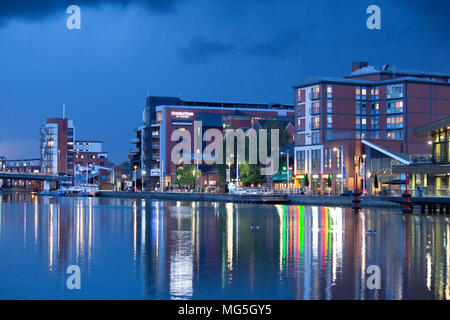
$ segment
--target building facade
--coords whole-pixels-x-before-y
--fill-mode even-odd
[[[202,141],[198,142],[194,141],[195,137],[202,137],[207,129],[216,129],[220,130],[241,128],[245,130],[251,128],[254,121],[269,120],[293,120],[294,114],[293,106],[274,104],[257,104],[237,103],[186,101],[172,97],[157,97],[149,96],[143,114],[144,125],[136,130],[137,137],[130,142],[137,146],[131,150],[133,160],[133,167],[141,168],[140,173],[145,190],[154,190],[160,186],[165,187],[175,184],[177,170],[187,163],[174,163],[171,158],[171,151],[178,142],[171,139],[172,133],[176,130],[188,132],[191,138],[191,145],[198,150],[191,149],[190,155],[184,155],[191,159],[191,164],[202,165],[204,160],[200,158],[206,143]],[[201,127],[195,127],[196,122],[201,122]]]
[[[297,188],[307,188],[313,192],[328,192],[327,181],[331,175],[333,192],[357,187],[369,190],[371,181],[366,177],[378,173],[381,180],[392,178],[391,168],[403,159],[408,158],[407,162],[415,162],[426,161],[431,151],[431,146],[426,138],[414,135],[413,130],[429,122],[441,119],[450,115],[450,75],[435,73],[404,71],[386,65],[382,67],[373,67],[364,62],[353,63],[351,75],[340,78],[315,78],[295,87],[296,133],[295,161],[296,183]],[[379,153],[380,157],[374,157],[369,161],[367,151],[369,145]],[[305,186],[305,175],[308,175],[309,186]]]
[[[398,166],[394,167],[392,171],[403,174],[408,174],[408,183],[410,190],[412,190],[416,196],[450,196],[450,116],[418,128],[414,132],[416,136],[427,138],[429,143],[432,147],[429,163],[412,163],[408,165]]]
[[[75,136],[75,128],[72,121],[65,118],[49,118],[44,125],[41,126],[40,136],[41,136],[40,148],[41,172],[51,174],[73,174],[74,170],[74,160],[73,156]]]

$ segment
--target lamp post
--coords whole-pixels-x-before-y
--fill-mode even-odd
[[[137,181],[136,177],[137,173],[137,166],[134,166],[133,178],[134,186],[134,190],[136,193],[137,189],[137,185],[136,181]]]
[[[366,190],[366,154],[363,154],[362,157],[362,162],[363,170],[362,174],[363,178],[363,185],[362,187],[363,191]]]
[[[290,193],[289,182],[289,170],[290,172],[289,167],[289,152],[288,149],[286,153],[284,152],[280,152],[280,154],[286,155],[287,159],[286,177],[286,182],[287,184],[286,189],[288,195]]]

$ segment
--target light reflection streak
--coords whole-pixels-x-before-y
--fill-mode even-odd
[[[234,235],[233,231],[234,225],[234,218],[233,207],[234,207],[232,203],[227,203],[226,206],[226,213],[227,217],[226,219],[227,241],[227,266],[230,272],[231,271],[233,270],[233,245]]]

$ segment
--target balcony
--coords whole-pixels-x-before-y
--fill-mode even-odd
[[[310,114],[313,115],[318,115],[320,112],[320,107],[318,106],[314,107],[311,107],[310,110]]]
[[[320,98],[320,92],[310,92],[310,95],[309,93],[310,100],[319,100]]]

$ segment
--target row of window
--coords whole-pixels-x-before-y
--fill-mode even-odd
[[[386,86],[386,99],[395,99],[403,97],[403,84],[397,84],[393,85]],[[369,91],[366,87],[355,87],[355,100],[367,100],[367,96]],[[320,98],[320,87],[314,87],[310,89],[309,96],[311,100],[316,100]],[[374,87],[370,89],[370,93],[371,100],[380,100],[380,87]],[[298,102],[306,102],[305,90],[297,90]],[[327,99],[333,99],[333,89],[332,85],[327,85],[326,91],[326,95]]]
[[[316,150],[311,150],[311,170],[321,170],[321,150]],[[303,150],[297,151],[297,155],[296,159],[297,161],[296,165],[298,170],[305,170],[306,158],[306,152]],[[332,169],[332,155],[333,151],[330,147],[329,149],[324,149],[324,169]],[[341,169],[342,165],[342,161],[341,150],[337,149],[336,152],[335,164],[337,169]]]

